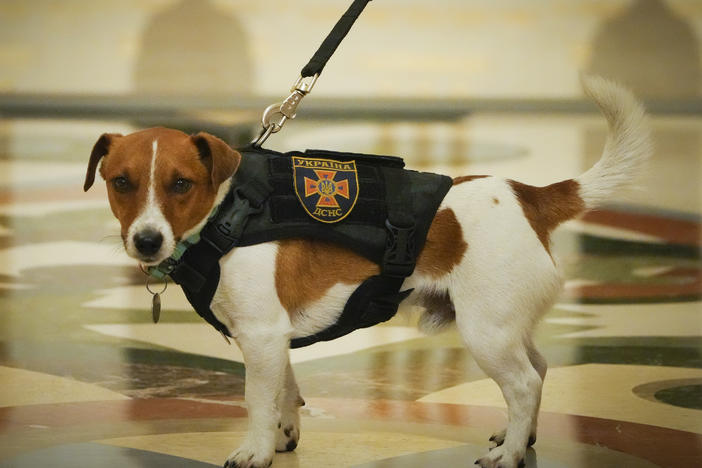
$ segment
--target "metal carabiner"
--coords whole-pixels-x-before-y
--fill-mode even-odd
[[[263,113],[261,122],[264,129],[266,129],[272,126],[273,128],[272,133],[275,133],[280,130],[286,121],[290,117],[281,111],[283,103],[276,103],[269,106],[265,109]]]
[[[270,126],[266,128],[264,127],[257,137],[251,142],[251,145],[255,147],[260,147],[267,139],[273,132],[273,125]]]
[[[258,136],[251,142],[254,147],[260,147],[267,139],[271,134],[276,133],[281,129],[288,117],[283,114],[280,109],[283,103],[276,103],[269,106],[264,110],[261,121],[262,129]],[[279,115],[281,117],[277,121],[274,121],[274,116]]]
[[[267,139],[271,134],[279,132],[287,121],[295,118],[298,106],[302,100],[313,88],[319,76],[319,73],[313,75],[311,80],[306,82],[304,77],[300,76],[291,88],[291,93],[283,102],[275,103],[269,106],[264,110],[261,121],[262,129],[258,137],[251,143],[255,147],[260,147]]]

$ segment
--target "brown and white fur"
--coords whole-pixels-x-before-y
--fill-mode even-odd
[[[584,78],[585,89],[599,106],[609,122],[609,136],[601,160],[581,176],[541,188],[495,177],[471,176],[456,178],[436,215],[414,274],[405,281],[403,288],[415,288],[410,300],[427,307],[419,323],[423,330],[434,331],[454,322],[478,365],[500,386],[508,407],[508,428],[491,439],[499,445],[476,463],[483,467],[515,468],[523,459],[527,446],[535,441],[538,411],[547,364],[532,342],[532,330],[560,292],[563,282],[550,251],[549,235],[556,226],[606,201],[614,191],[629,185],[651,148],[643,109],[630,92],[604,79]],[[249,431],[243,443],[228,458],[224,466],[245,468],[270,466],[275,451],[294,450],[300,435],[299,406],[303,405],[288,357],[289,339],[318,332],[333,323],[359,282],[379,271],[377,265],[342,248],[322,242],[296,239],[236,248],[221,259],[221,281],[212,302],[213,313],[229,329],[244,355],[246,370],[245,398],[249,409]],[[173,129],[154,128],[127,135],[105,134],[97,141],[90,158],[84,190],[92,185],[97,167],[106,181],[111,209],[120,222],[126,252],[143,264],[155,265],[170,255],[176,243],[201,228],[213,206],[221,201],[242,156],[217,138],[205,133],[189,136]],[[324,268],[314,268],[324,258]]]

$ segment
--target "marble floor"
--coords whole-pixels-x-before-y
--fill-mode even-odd
[[[82,181],[91,145],[101,132],[130,131],[129,122],[0,121],[0,467],[219,467],[246,431],[242,354],[193,313],[177,287],[164,293],[161,324],[152,323],[142,274],[124,253],[102,186],[83,194]],[[537,344],[549,361],[537,443],[527,454],[526,467],[702,467],[702,263],[700,257],[702,206],[702,117],[653,117],[656,154],[640,191],[561,227],[553,239],[567,282],[563,293],[538,329]],[[488,436],[505,425],[506,413],[498,387],[482,373],[453,331],[427,338],[416,331],[411,309],[385,324],[354,333],[336,341],[292,351],[292,359],[306,405],[303,409],[301,444],[294,452],[276,455],[273,467],[350,467],[363,468],[471,466],[488,449]],[[544,184],[577,175],[597,159],[605,133],[601,118],[594,115],[476,115],[456,123],[297,123],[269,142],[276,149],[315,147],[406,155],[408,166],[455,175],[488,173],[508,176],[527,183]]]

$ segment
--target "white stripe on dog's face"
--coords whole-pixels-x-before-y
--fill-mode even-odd
[[[146,201],[143,209],[134,221],[129,228],[127,236],[125,240],[127,253],[131,256],[140,260],[146,265],[154,265],[159,263],[169,256],[173,251],[175,244],[174,236],[170,225],[163,214],[156,192],[156,169],[158,150],[158,140],[155,139],[152,144],[152,155],[151,159],[149,180]],[[135,236],[148,231],[154,231],[161,234],[163,240],[161,245],[157,252],[147,257],[138,250],[135,244]]]

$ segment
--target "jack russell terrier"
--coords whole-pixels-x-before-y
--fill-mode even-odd
[[[609,124],[609,135],[600,161],[579,177],[540,187],[489,176],[458,176],[438,209],[412,275],[405,280],[403,287],[415,289],[408,300],[426,307],[419,324],[423,331],[434,332],[454,323],[480,368],[499,385],[508,407],[508,428],[490,438],[498,445],[476,463],[484,468],[515,468],[523,461],[527,447],[535,442],[539,407],[547,363],[532,342],[532,331],[542,315],[551,306],[562,288],[562,280],[550,249],[549,235],[559,224],[605,202],[615,191],[630,185],[652,150],[643,107],[628,90],[601,78],[583,77],[586,93],[597,103]],[[290,338],[313,334],[334,323],[354,289],[367,278],[378,273],[378,264],[331,243],[306,239],[292,239],[235,248],[220,259],[221,279],[211,302],[215,317],[226,326],[242,351],[246,366],[245,399],[248,405],[249,430],[242,444],[229,455],[224,467],[257,468],[270,466],[275,451],[294,451],[300,436],[299,407],[303,404],[288,356]],[[178,242],[201,230],[212,210],[225,198],[242,156],[221,140],[204,132],[191,136],[172,129],[152,128],[127,135],[105,134],[96,142],[86,174],[85,191],[94,183],[96,168],[106,182],[110,206],[120,223],[126,253],[145,266],[154,266],[171,255]],[[313,267],[323,257],[324,268]]]

